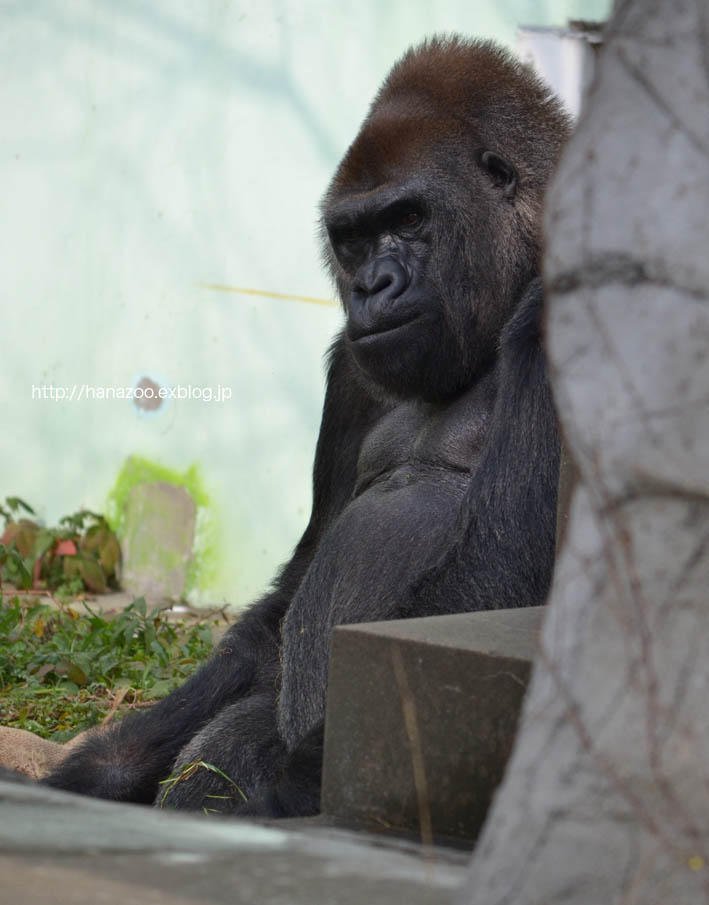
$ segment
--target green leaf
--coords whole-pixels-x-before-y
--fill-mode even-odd
[[[26,565],[23,557],[14,542],[6,548],[7,552],[6,560],[3,569],[3,574],[6,579],[17,587],[27,590],[32,587],[32,576]]]
[[[20,497],[10,496],[5,498],[6,505],[14,512],[18,512],[21,508],[32,515],[35,515],[34,510],[24,501]]]
[[[159,699],[166,696],[172,690],[174,683],[166,679],[162,679],[155,682],[151,687],[147,696],[150,699]]]
[[[89,682],[86,674],[82,668],[75,662],[69,661],[63,661],[57,664],[56,671],[58,674],[63,676],[77,686],[84,686]]]
[[[62,563],[62,569],[63,573],[67,578],[80,577],[79,562],[78,557],[64,557]]]
[[[83,555],[77,555],[78,565],[80,575],[85,584],[88,589],[97,593],[104,593],[107,589],[106,581],[104,573],[99,563],[91,557]]]
[[[147,611],[147,605],[144,597],[140,596],[133,601],[126,610],[126,612],[129,610],[133,610],[140,614],[140,615],[145,616]]]
[[[108,577],[115,575],[121,559],[121,552],[120,545],[117,538],[113,532],[107,529],[99,549],[99,560]]]
[[[35,559],[40,559],[45,555],[52,546],[55,540],[55,534],[46,528],[40,528],[35,538],[32,553],[32,557]]]
[[[3,543],[7,545],[14,543],[23,558],[29,557],[32,552],[36,537],[40,529],[36,523],[26,519],[22,519],[17,522],[10,522],[7,526],[3,535]]]
[[[100,524],[105,522],[104,517],[90,510],[82,509],[71,515],[65,516],[60,519],[60,523],[69,527],[77,532],[81,532],[84,528],[85,523],[93,521]]]

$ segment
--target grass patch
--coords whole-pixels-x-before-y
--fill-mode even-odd
[[[53,606],[39,598],[0,595],[0,721],[3,725],[29,730],[46,739],[61,742],[111,716],[136,708],[149,706],[181,684],[207,657],[212,647],[212,629],[219,623],[219,619],[170,621],[164,609],[148,611],[144,598],[138,599],[122,611],[114,614],[97,613],[84,601],[81,613],[66,605]]]
[[[163,807],[169,793],[177,783],[188,781],[193,776],[200,770],[205,770],[216,774],[232,786],[245,803],[248,799],[237,783],[216,765],[200,760],[196,760],[182,766],[178,771],[159,783],[164,788],[159,807]],[[216,800],[233,800],[235,795],[206,794],[204,798]],[[204,813],[219,813],[218,809],[203,806]]]

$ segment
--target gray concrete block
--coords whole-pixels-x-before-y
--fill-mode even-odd
[[[339,627],[334,631],[328,688],[322,802],[323,813],[357,824],[394,828],[440,839],[454,837],[472,840],[476,838],[511,751],[520,710],[536,649],[543,608],[524,608]]]

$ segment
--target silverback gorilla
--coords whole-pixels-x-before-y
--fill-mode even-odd
[[[540,224],[543,193],[570,127],[559,103],[534,75],[503,50],[487,42],[437,37],[408,52],[385,80],[360,131],[337,170],[322,207],[326,257],[346,313],[346,325],[331,348],[326,395],[314,466],[312,513],[306,531],[269,593],[244,613],[199,672],[150,711],[90,736],[46,781],[52,786],[109,799],[264,816],[308,815],[318,811],[329,646],[334,625],[544,603],[552,571],[559,440],[541,345]],[[198,761],[217,766],[243,793],[217,773],[199,767]],[[171,774],[181,780],[159,786]]]

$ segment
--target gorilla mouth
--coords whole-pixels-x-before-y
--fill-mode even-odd
[[[398,332],[402,332],[408,328],[418,324],[425,317],[425,313],[418,310],[410,310],[406,312],[400,312],[399,317],[380,318],[373,322],[368,322],[350,319],[347,330],[348,339],[353,343],[364,344],[377,341],[382,338],[388,338]]]

